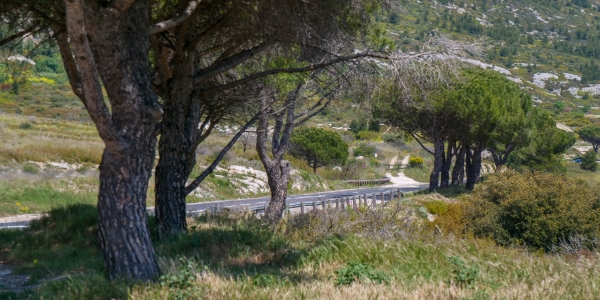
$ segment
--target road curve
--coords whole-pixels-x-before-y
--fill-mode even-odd
[[[426,187],[418,187],[386,186],[384,187],[375,187],[323,192],[298,195],[292,195],[287,197],[287,204],[294,204],[302,202],[310,202],[336,198],[350,197],[359,195],[370,194],[378,194],[382,192],[395,191],[399,188],[405,192],[421,190]],[[265,205],[270,201],[270,197],[263,197],[259,198],[253,198],[230,200],[190,203],[185,206],[188,213],[198,213],[204,210],[218,208],[219,209],[250,206],[251,207]],[[30,220],[22,221],[0,222],[0,229],[20,229],[28,227]],[[154,214],[154,208],[149,206],[148,213]]]

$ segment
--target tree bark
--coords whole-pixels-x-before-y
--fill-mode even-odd
[[[482,162],[481,154],[482,156],[483,147],[480,142],[474,147],[467,150],[467,180],[466,187],[468,190],[472,190],[477,182],[479,181],[480,177]]]
[[[57,39],[65,68],[75,93],[81,99],[95,124],[101,138],[106,145],[99,168],[100,172],[100,185],[98,197],[98,228],[100,245],[103,253],[106,270],[110,278],[122,277],[140,280],[153,280],[158,278],[159,270],[147,226],[146,195],[155,155],[157,125],[162,113],[158,100],[150,88],[149,62],[148,7],[147,1],[136,1],[123,12],[110,7],[105,8],[90,2],[79,0],[66,0],[65,5],[67,37],[61,34]],[[110,111],[106,105],[99,79],[103,82],[111,107]]]
[[[438,189],[441,169],[442,170],[444,158],[444,140],[436,140],[434,143],[434,165],[430,175],[430,181],[429,190],[434,191]]]
[[[164,115],[161,124],[161,134],[158,147],[160,156],[155,173],[155,212],[158,229],[159,238],[187,232],[186,213],[186,184],[196,162],[195,153],[201,134],[213,129],[206,120],[201,125],[199,130],[200,116],[199,99],[194,99],[193,84],[191,77],[194,72],[194,60],[192,56],[175,60],[177,72],[173,72],[173,76],[166,84],[164,90]]]
[[[292,132],[295,125],[295,102],[304,83],[300,82],[295,90],[288,95],[283,105],[284,109],[282,112],[274,114],[275,118],[275,124],[273,128],[273,135],[271,140],[272,148],[272,157],[269,157],[266,147],[268,139],[268,134],[269,115],[266,111],[271,107],[272,103],[266,96],[262,99],[261,109],[262,113],[259,119],[257,130],[256,148],[262,163],[265,168],[271,193],[271,199],[265,213],[265,218],[271,223],[276,223],[281,220],[286,203],[287,189],[290,178],[290,166],[288,161],[282,159],[284,154],[287,150]]]
[[[464,145],[460,145],[456,151],[456,157],[455,164],[452,171],[452,179],[451,184],[454,185],[462,184],[464,179],[464,168],[466,151],[464,150],[466,149]]]
[[[281,160],[278,165],[271,166],[266,168],[268,181],[271,193],[271,198],[268,206],[265,212],[265,218],[272,223],[276,223],[280,221],[282,217],[286,204],[287,190],[290,177],[290,166],[288,160]]]
[[[456,142],[454,141],[450,141],[449,139],[448,143],[447,150],[444,157],[443,166],[441,172],[441,188],[448,188],[450,184],[450,170],[452,163],[452,159],[455,154],[456,148]]]

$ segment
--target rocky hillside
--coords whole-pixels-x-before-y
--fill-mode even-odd
[[[595,110],[600,106],[600,65],[594,61],[600,56],[600,2],[590,2],[586,0],[536,0],[517,1],[513,0],[472,0],[450,1],[411,0],[398,2],[392,11],[378,13],[376,17],[380,25],[385,28],[389,38],[393,40],[396,48],[406,52],[417,51],[425,38],[433,32],[440,32],[453,39],[462,40],[484,39],[486,45],[485,56],[471,62],[500,72],[530,91],[538,104],[553,109],[552,103],[559,101],[564,102],[569,107],[589,107]]]

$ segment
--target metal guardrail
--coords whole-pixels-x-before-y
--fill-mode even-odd
[[[390,177],[383,177],[382,179],[366,180],[350,180],[342,181],[342,182],[351,184],[359,186],[368,185],[383,184],[388,183],[392,180],[391,179]]]
[[[344,209],[347,207],[360,207],[379,204],[391,201],[395,198],[398,199],[403,198],[405,194],[399,187],[397,190],[390,190],[385,192],[357,195],[349,197],[343,197],[326,199],[315,201],[302,202],[286,205],[284,213],[289,216],[290,212],[290,209],[300,208],[300,213],[303,214],[308,211],[332,209]],[[227,209],[234,211],[244,211],[248,213],[254,213],[259,214],[267,209],[268,205],[253,206],[241,206],[233,208],[228,207]],[[216,212],[223,210],[219,206],[215,206],[207,209],[189,212],[187,214],[198,215],[203,213]]]

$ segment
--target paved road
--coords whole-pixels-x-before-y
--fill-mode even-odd
[[[322,200],[337,198],[348,197],[367,194],[378,194],[382,192],[386,193],[389,191],[396,191],[399,187],[376,187],[372,188],[365,188],[316,193],[297,195],[288,196],[287,201],[288,204],[293,204],[303,202],[321,201]],[[209,209],[220,208],[218,209],[250,206],[251,207],[266,205],[269,201],[271,197],[264,197],[262,198],[253,198],[233,200],[216,201],[195,203],[187,204],[187,211],[190,213],[197,213]],[[0,223],[0,229],[7,229],[26,228],[30,221],[20,221]],[[426,187],[400,187],[402,191],[406,192],[424,189]],[[153,209],[149,208],[149,213],[153,214]]]
[[[378,194],[382,192],[386,193],[389,191],[396,191],[398,187],[377,187],[373,188],[366,188],[336,191],[297,195],[287,196],[287,204],[293,204],[303,202],[310,202],[336,198],[349,197],[366,194]],[[188,212],[197,212],[216,207],[221,208],[228,208],[250,206],[250,207],[265,205],[270,201],[270,197],[264,197],[262,198],[254,198],[234,200],[217,201],[197,203],[188,204],[187,207]],[[405,192],[424,189],[417,187],[409,187],[400,189]]]

